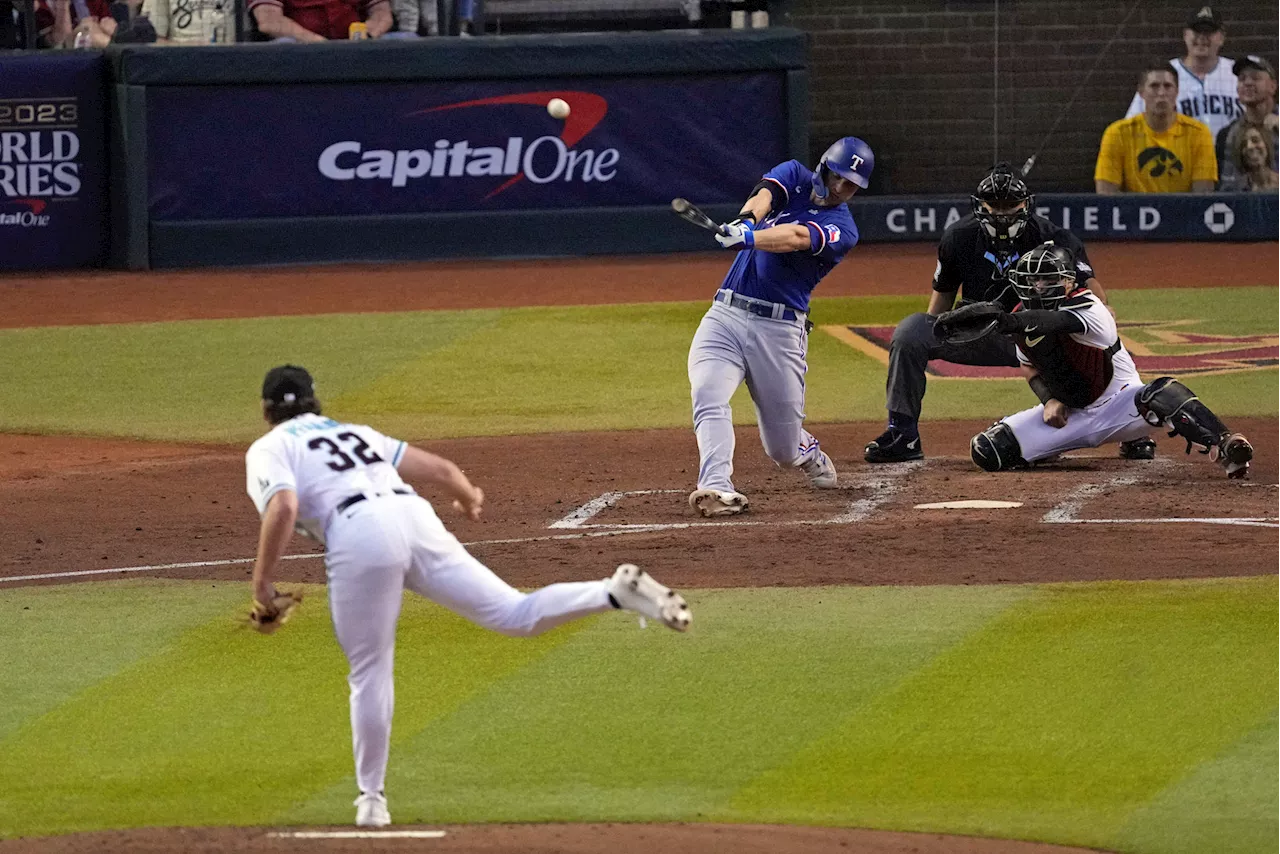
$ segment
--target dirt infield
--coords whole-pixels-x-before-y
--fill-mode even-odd
[[[168,854],[178,850],[190,854],[222,854],[226,852],[333,852],[337,854],[397,854],[408,850],[460,854],[646,854],[777,854],[800,851],[806,854],[1066,854],[1086,854],[1087,849],[983,838],[831,828],[762,825],[664,824],[565,824],[557,825],[482,825],[415,829],[425,834],[419,838],[390,838],[373,831],[370,838],[291,838],[287,834],[327,832],[322,828],[268,830],[264,828],[163,828],[0,842],[0,854]],[[351,828],[335,829],[331,832],[351,832]],[[412,828],[396,828],[389,832],[403,832]],[[442,837],[425,836],[443,831]]]
[[[976,470],[966,456],[968,438],[986,425],[979,421],[925,424],[924,435],[930,458],[922,465],[871,466],[860,461],[860,449],[880,425],[838,424],[813,426],[841,470],[842,488],[815,492],[795,471],[781,471],[764,456],[753,428],[739,428],[737,486],[752,498],[751,512],[730,520],[700,520],[684,501],[697,473],[696,447],[690,429],[449,440],[428,446],[460,462],[487,491],[486,519],[476,522],[446,516],[452,529],[483,560],[520,587],[603,576],[617,563],[633,560],[683,588],[831,584],[958,584],[1263,574],[1274,571],[1277,560],[1275,527],[1201,522],[1054,520],[1071,504],[1078,520],[1269,519],[1276,517],[1277,427],[1272,420],[1239,421],[1259,449],[1250,481],[1228,482],[1221,468],[1199,455],[1185,457],[1181,440],[1160,438],[1160,458],[1153,463],[1121,461],[1112,448],[1076,453],[1034,471],[990,474]],[[6,506],[7,549],[0,557],[0,577],[56,574],[22,583],[53,583],[102,576],[61,574],[146,566],[135,574],[193,578],[243,579],[249,572],[248,560],[256,548],[257,517],[244,492],[241,449],[198,448],[177,456],[173,446],[58,438],[0,436],[0,499]],[[974,497],[1023,502],[1007,510],[915,510],[916,504]],[[323,582],[320,559],[286,561],[286,579]],[[610,493],[624,493],[588,519],[564,521],[579,508]],[[1162,560],[1134,545],[1158,526]],[[1055,556],[1052,560],[1008,561],[1013,554]],[[51,469],[33,470],[32,459],[61,461]]]
[[[876,467],[861,462],[861,447],[882,429],[880,424],[810,425],[840,468],[841,488],[817,493],[796,472],[779,470],[765,458],[753,428],[739,428],[736,483],[752,500],[750,513],[724,520],[701,520],[685,503],[698,469],[691,429],[466,439],[428,443],[429,448],[457,460],[487,492],[485,520],[446,519],[476,555],[517,586],[602,577],[623,560],[635,562],[685,588],[833,584],[967,584],[1272,574],[1277,566],[1277,425],[1275,419],[1243,419],[1232,425],[1250,434],[1258,453],[1250,481],[1228,482],[1220,468],[1161,435],[1156,462],[1122,462],[1111,448],[1074,454],[1029,472],[985,474],[967,460],[968,438],[990,422],[924,422],[925,463]],[[0,499],[5,505],[0,587],[150,576],[245,580],[257,542],[258,518],[244,492],[243,449],[56,437],[0,435]],[[719,280],[728,259],[715,255],[657,259],[574,260],[135,275],[110,273],[0,279],[1,327],[106,323],[349,311],[349,280],[360,276],[363,302],[399,310],[705,299]],[[452,828],[439,840],[296,840],[268,836],[265,829],[157,829],[0,842],[0,851],[401,851],[410,845],[445,852],[748,852],[833,851],[1024,854],[1080,850],[1006,841],[816,828],[695,825],[521,825]],[[1205,247],[1173,244],[1101,244],[1090,249],[1105,286],[1116,288],[1267,284],[1275,281],[1276,243]],[[931,245],[862,247],[821,286],[820,295],[919,294],[923,303],[935,252]],[[297,558],[283,564],[284,580],[323,582],[321,555],[294,542]],[[1003,510],[927,510],[918,503],[977,498],[1019,502]],[[1152,270],[1174,270],[1175,281],[1155,281]]]

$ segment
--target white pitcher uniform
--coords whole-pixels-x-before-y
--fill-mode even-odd
[[[393,707],[393,661],[395,633],[405,587],[487,628],[513,637],[538,634],[576,618],[613,609],[607,580],[554,584],[527,594],[515,590],[474,558],[444,526],[429,502],[413,493],[396,471],[408,446],[367,426],[341,423],[320,415],[303,414],[278,425],[251,445],[246,458],[248,492],[261,514],[277,491],[293,490],[298,498],[298,530],[324,543],[330,607],[337,639],[350,664],[350,704],[357,782],[362,792],[381,793],[386,772]]]
[[[1069,408],[1067,425],[1057,429],[1043,422],[1043,404],[1001,419],[1012,429],[1026,462],[1034,462],[1070,450],[1128,441],[1147,436],[1153,429],[1136,410],[1135,395],[1143,386],[1132,358],[1119,339],[1116,323],[1109,311],[1091,291],[1082,288],[1071,293],[1058,310],[1074,312],[1086,325],[1085,332],[1036,336],[1033,330],[1014,336],[1018,343],[1017,354],[1020,364],[1039,367],[1043,374],[1046,361],[1065,366],[1076,386],[1089,389],[1086,398],[1093,401],[1080,408]]]

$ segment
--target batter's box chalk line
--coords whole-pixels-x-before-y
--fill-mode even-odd
[[[1100,483],[1081,484],[1068,492],[1065,498],[1043,515],[1041,522],[1052,524],[1116,524],[1123,525],[1146,524],[1206,524],[1235,526],[1280,528],[1280,519],[1268,517],[1165,517],[1143,518],[1079,518],[1078,515],[1087,502],[1122,489],[1151,482],[1153,472],[1172,464],[1167,459],[1159,459],[1148,464],[1151,474],[1118,474]]]
[[[776,521],[760,520],[712,520],[672,523],[597,523],[590,521],[606,510],[615,506],[625,498],[653,495],[684,494],[684,490],[660,489],[650,490],[610,491],[588,501],[547,527],[552,530],[632,532],[637,533],[705,527],[745,526],[768,527],[812,525],[849,524],[865,521],[903,489],[904,476],[925,466],[925,461],[914,461],[896,467],[895,476],[889,477],[882,474],[858,473],[841,482],[840,488],[846,490],[867,490],[872,496],[851,501],[843,512],[833,518]]]

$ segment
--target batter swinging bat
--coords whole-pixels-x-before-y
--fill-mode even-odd
[[[716,223],[689,201],[682,198],[674,198],[671,203],[672,210],[684,220],[704,229],[716,232],[722,235],[727,235],[727,231],[723,227]]]

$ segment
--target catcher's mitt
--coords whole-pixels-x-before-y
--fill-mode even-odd
[[[283,592],[277,591],[268,604],[254,600],[249,617],[249,624],[262,634],[270,634],[286,623],[302,601],[302,594],[298,592]]]
[[[939,315],[933,327],[935,337],[950,344],[962,345],[975,342],[997,332],[1011,331],[1011,327],[1016,327],[1017,323],[1009,324],[1014,318],[996,302],[976,302]]]

